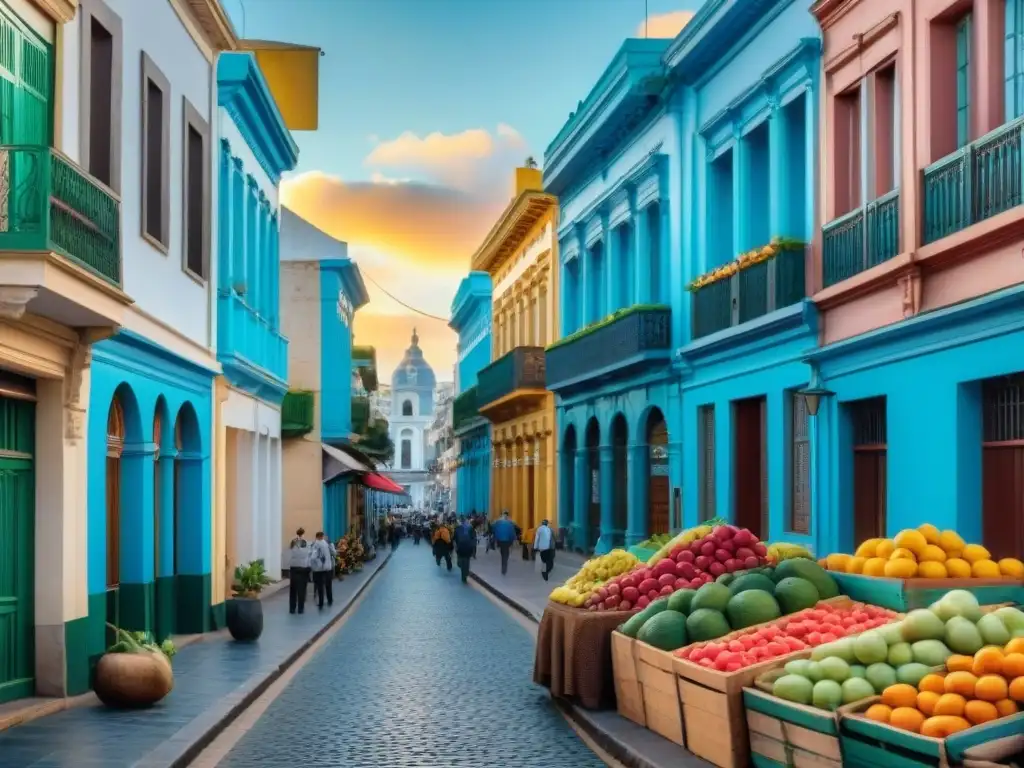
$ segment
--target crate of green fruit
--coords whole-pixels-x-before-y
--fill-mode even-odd
[[[777,698],[760,686],[764,678],[776,678],[785,674],[784,670],[776,669],[758,678],[754,687],[743,688],[743,696],[750,743],[752,763],[760,768],[773,768],[777,766],[818,766],[822,768],[841,768],[843,763],[840,748],[838,718],[835,712]]]
[[[829,574],[835,579],[841,592],[853,599],[903,612],[919,608],[926,608],[952,590],[965,590],[973,593],[981,605],[1008,603],[1017,604],[1024,603],[1024,584],[1017,580],[1007,579],[951,579],[910,578],[906,579],[881,577],[842,573],[830,570]]]

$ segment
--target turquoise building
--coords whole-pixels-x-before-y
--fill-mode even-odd
[[[490,513],[491,455],[490,423],[479,415],[476,393],[477,375],[482,368],[490,364],[492,347],[491,278],[487,272],[471,272],[460,284],[452,303],[449,326],[458,333],[458,357],[456,373],[456,397],[453,404],[452,425],[458,443],[455,488],[455,510],[457,514]]]
[[[601,553],[679,527],[678,487],[681,474],[679,389],[670,363],[673,349],[682,345],[684,300],[677,259],[681,243],[680,122],[678,104],[666,80],[662,58],[671,40],[627,39],[600,78],[545,151],[544,191],[560,197],[558,300],[561,338],[546,350],[546,387],[556,393],[560,522],[567,524],[573,548]]]
[[[679,283],[686,286],[677,320],[682,340],[675,357],[683,404],[678,423],[683,453],[682,502],[684,527],[718,515],[749,529],[763,539],[805,543],[822,552],[825,525],[812,514],[814,436],[805,398],[797,392],[809,382],[805,354],[817,344],[817,310],[807,297],[807,251],[817,225],[815,198],[817,168],[820,32],[807,3],[794,0],[746,0],[742,3],[706,2],[665,52],[665,73],[677,86],[680,155],[681,229]]]

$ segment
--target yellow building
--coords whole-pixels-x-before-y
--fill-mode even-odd
[[[555,425],[554,395],[545,388],[545,347],[555,340],[557,331],[557,231],[558,199],[542,191],[542,172],[532,168],[516,169],[516,194],[472,259],[472,270],[489,272],[492,280],[492,362],[478,373],[477,396],[479,412],[492,423],[493,461],[491,492],[491,516],[506,510],[526,532],[546,517],[553,528],[557,528]]]

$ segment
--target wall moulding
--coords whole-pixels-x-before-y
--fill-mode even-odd
[[[900,11],[895,11],[864,32],[854,35],[852,44],[838,52],[824,61],[823,68],[826,75],[831,75],[862,55],[867,50],[898,26],[900,21]]]

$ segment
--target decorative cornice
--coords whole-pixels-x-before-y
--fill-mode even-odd
[[[540,191],[526,190],[510,202],[490,231],[481,246],[470,260],[473,271],[486,271],[493,273],[503,263],[506,258],[520,246],[538,221],[558,205],[558,199],[554,196]]]
[[[282,118],[253,53],[235,52],[220,55],[217,66],[218,104],[228,112],[260,165],[276,187],[283,173],[295,169],[298,157],[298,149]]]
[[[70,22],[74,19],[79,4],[78,0],[33,0],[36,5],[56,22],[61,24]]]
[[[369,302],[369,297],[358,266],[352,259],[346,258],[342,259],[329,259],[320,261],[320,267],[337,273],[342,284],[342,288],[352,305],[353,309],[357,310]]]
[[[229,18],[218,0],[186,0],[187,6],[199,24],[210,45],[217,51],[235,51],[238,47],[238,39]]]
[[[487,272],[474,271],[463,278],[458,288],[450,309],[450,319],[448,325],[457,332],[465,330],[471,322],[478,311],[490,307],[492,293],[491,278]]]

